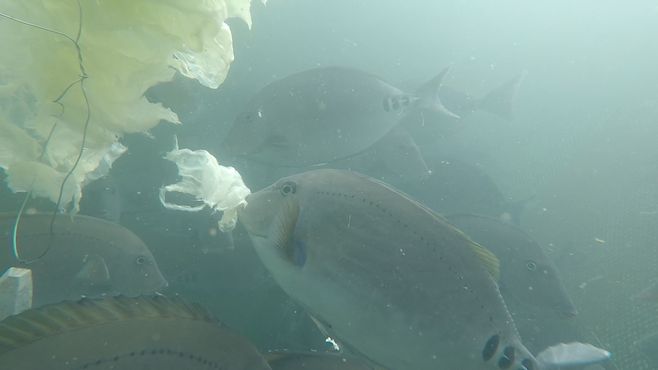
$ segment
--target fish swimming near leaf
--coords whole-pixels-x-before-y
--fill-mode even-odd
[[[571,317],[577,315],[577,310],[565,289],[556,268],[537,242],[521,229],[515,226],[496,218],[472,214],[454,214],[445,216],[449,222],[465,233],[475,241],[485,247],[496,255],[500,261],[501,267],[500,279],[498,283],[502,294],[509,307],[510,303],[537,306],[551,310],[564,317]]]
[[[282,179],[247,198],[248,205],[240,214],[240,219],[249,234],[259,256],[279,285],[337,337],[375,362],[391,369],[453,369],[468,370],[497,369],[532,370],[541,368],[522,343],[496,284],[499,272],[499,263],[495,255],[470,239],[440,216],[386,184],[353,172],[337,170],[314,170]]]
[[[111,369],[134,370],[210,370],[214,369],[235,370],[268,370],[269,366],[253,345],[218,322],[204,308],[189,304],[177,298],[154,297],[113,297],[64,302],[29,310],[0,322],[0,366],[4,369],[39,370],[100,370]]]
[[[154,293],[166,287],[168,283],[160,271],[154,257],[142,240],[129,230],[116,224],[103,220],[86,216],[57,215],[53,227],[53,234],[50,233],[51,214],[26,214],[21,217],[16,238],[19,255],[23,259],[32,260],[46,252],[43,256],[26,266],[32,270],[34,286],[33,306],[104,294],[123,294],[131,296]],[[12,252],[10,244],[11,237],[16,215],[0,215],[0,234],[5,242],[0,245],[0,270],[3,271],[12,266],[20,266]]]
[[[472,241],[442,218],[394,189],[361,175],[340,170],[317,170],[286,178],[248,197],[248,204],[240,216],[261,258],[281,287],[320,320],[328,324],[337,336],[376,362],[393,369],[462,369],[505,368],[536,368],[534,358],[521,343],[492,275],[498,275],[498,261],[493,254]]]
[[[383,368],[372,364],[365,360],[358,357],[335,353],[303,352],[271,352],[265,355],[272,370],[386,370]]]
[[[458,117],[443,107],[438,92],[447,69],[418,89],[416,93],[407,93],[374,75],[354,69],[339,67],[326,67],[308,70],[291,75],[268,85],[255,95],[239,115],[221,147],[230,155],[244,157],[250,160],[285,167],[301,167],[322,164],[355,155],[368,148],[387,134],[410,111],[421,108],[452,117]]]

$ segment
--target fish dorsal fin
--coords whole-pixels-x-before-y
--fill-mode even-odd
[[[474,252],[477,257],[495,281],[498,282],[500,275],[500,264],[499,260],[496,255],[486,248],[479,244],[469,239],[469,245]]]
[[[364,179],[375,183],[389,191],[394,192],[403,197],[437,219],[437,221],[467,239],[470,247],[474,252],[476,256],[483,264],[483,265],[495,281],[498,282],[500,275],[500,261],[496,255],[486,248],[472,240],[464,233],[460,230],[452,225],[445,217],[432,210],[425,205],[417,201],[407,194],[380,180],[372,178],[368,176],[360,174],[356,172],[351,172]]]
[[[74,330],[129,319],[170,318],[218,323],[207,310],[195,304],[190,304],[177,297],[147,296],[132,298],[121,296],[99,299],[91,299],[87,298],[77,301],[67,301],[28,310],[0,321],[0,354],[19,348],[41,339],[65,333]]]

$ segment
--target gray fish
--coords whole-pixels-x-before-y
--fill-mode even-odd
[[[371,364],[367,361],[357,357],[334,353],[326,353],[310,352],[306,353],[292,352],[270,352],[266,357],[272,370],[302,370],[306,369],[311,370],[384,370],[383,368]]]
[[[294,74],[270,84],[257,93],[238,116],[222,147],[228,154],[245,157],[251,160],[278,166],[301,167],[326,163],[354,155],[366,149],[383,137],[411,110],[421,108],[456,117],[444,108],[438,97],[438,91],[447,69],[423,86],[414,94],[407,93],[370,74],[349,68],[328,67],[314,69]]]
[[[358,174],[337,170],[316,170],[282,179],[247,198],[248,205],[239,216],[251,237],[257,252],[280,286],[341,339],[375,362],[394,369],[462,369],[539,369],[536,360],[522,344],[493,277],[497,275],[498,261],[490,252],[472,241],[442,218],[423,206],[384,184]]]
[[[42,370],[120,369],[125,370],[199,370],[218,369],[233,370],[242,369],[247,370],[270,369],[265,360],[249,342],[221,325],[206,311],[198,306],[190,305],[178,299],[157,296],[132,298],[120,297],[107,298],[100,300],[86,299],[76,302],[65,302],[26,311],[18,315],[9,317],[0,323],[0,364],[3,369]]]
[[[92,182],[85,186],[83,190],[83,196],[80,203],[80,213],[88,216],[97,217],[115,223],[119,223],[122,214],[123,202],[118,183],[112,175],[108,175]]]
[[[350,158],[331,163],[332,168],[341,168],[356,171],[389,183],[394,182],[399,183],[403,181],[420,181],[427,178],[431,172],[417,144],[408,132],[402,126],[396,126],[381,139],[365,151]]]
[[[461,117],[466,117],[477,111],[483,111],[494,114],[506,120],[510,120],[514,119],[513,104],[519,88],[525,76],[525,72],[504,83],[491,91],[482,97],[477,98],[456,89],[446,86],[440,90],[439,97],[448,109]]]
[[[500,259],[500,277],[499,284],[501,292],[507,303],[518,303],[551,309],[561,315],[569,317],[577,315],[577,310],[567,293],[559,276],[557,269],[543,251],[540,245],[522,230],[497,218],[471,214],[455,214],[446,216],[449,222],[465,233],[476,242],[493,252]]]
[[[66,215],[56,215],[54,226],[54,235],[50,235],[49,229],[51,214],[22,215],[18,228],[17,242],[19,254],[22,259],[33,259],[39,256],[50,246],[48,252],[42,257],[28,266],[32,271],[34,286],[34,306],[59,302],[66,299],[73,300],[86,296],[94,296],[102,294],[123,294],[131,296],[156,292],[166,287],[167,283],[161,273],[153,256],[147,247],[137,236],[127,229],[104,220],[80,215],[73,217]],[[13,256],[9,242],[16,215],[2,215],[0,219],[0,235],[5,242],[0,245],[0,271],[20,264]]]
[[[448,110],[454,113],[461,118],[466,118],[479,111],[488,112],[506,120],[512,120],[514,116],[513,104],[521,84],[525,76],[524,72],[494,89],[485,95],[479,98],[449,86],[442,86],[438,93],[438,97]],[[415,135],[426,135],[433,132],[428,130],[428,121],[432,123],[431,127],[441,136],[453,132],[462,125],[456,125],[455,119],[444,115],[438,115],[429,110],[421,109],[406,116],[402,121],[402,126],[409,130]],[[436,135],[429,135],[432,139],[436,140]]]
[[[468,120],[475,112],[487,112],[510,122],[514,117],[513,103],[523,79],[524,73],[501,85],[482,97],[475,97],[460,90],[447,86],[442,86],[439,92],[439,98],[444,104],[446,108],[460,117],[460,121],[444,115],[439,115],[427,109],[418,109],[405,116],[400,123],[414,138],[421,147],[436,148],[437,144],[461,131],[468,126]],[[476,117],[478,121],[489,120],[489,116]]]
[[[427,158],[431,172],[427,177],[420,179],[409,178],[394,184],[435,211],[443,214],[460,213],[472,213],[507,219],[516,224],[520,223],[521,215],[527,200],[513,201],[503,194],[497,185],[481,166],[450,157],[441,156],[437,158]]]

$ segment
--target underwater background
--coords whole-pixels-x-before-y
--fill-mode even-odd
[[[460,189],[464,204],[477,199],[464,213],[488,208],[493,201],[517,205],[518,227],[536,240],[556,267],[579,315],[566,320],[541,307],[525,307],[515,320],[526,321],[536,330],[536,338],[523,338],[533,351],[555,342],[579,340],[610,350],[614,356],[607,369],[658,369],[658,360],[644,347],[658,332],[658,298],[637,299],[658,280],[658,97],[658,5],[652,1],[479,1],[271,0],[265,5],[252,3],[253,28],[230,19],[235,58],[225,83],[214,91],[182,77],[152,88],[146,97],[176,111],[183,125],[160,124],[147,135],[131,134],[122,138],[129,151],[115,162],[109,175],[112,181],[82,195],[81,214],[97,215],[119,203],[113,220],[137,234],[150,249],[169,284],[168,291],[204,305],[226,323],[249,338],[259,349],[326,350],[325,337],[301,308],[277,286],[252,249],[246,232],[239,227],[230,235],[217,231],[217,216],[209,211],[190,213],[165,210],[158,199],[159,187],[176,181],[176,167],[162,156],[174,147],[175,135],[181,147],[207,150],[223,163],[222,145],[237,116],[255,93],[270,83],[297,72],[317,67],[346,66],[371,73],[401,88],[413,89],[448,66],[452,68],[442,83],[478,98],[514,77],[524,76],[513,101],[513,119],[507,120],[480,110],[446,126],[428,128],[428,135],[415,140],[427,162],[460,164],[459,170],[446,171],[453,189]],[[271,166],[228,159],[226,164],[236,166],[253,192],[301,169]],[[0,211],[17,213],[25,194],[14,194],[4,186],[0,192]],[[36,200],[31,206],[42,211],[52,211],[50,203]],[[450,214],[460,211],[459,202],[450,205]]]

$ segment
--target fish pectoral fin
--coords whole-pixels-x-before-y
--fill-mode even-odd
[[[498,282],[500,277],[500,262],[497,256],[489,250],[481,245],[471,240],[470,246],[475,253],[478,258],[495,281]]]
[[[105,284],[109,282],[111,278],[109,269],[103,257],[96,255],[86,255],[83,261],[83,265],[76,275],[76,279],[90,284],[97,285]]]
[[[284,250],[287,256],[294,262],[294,252],[295,248],[294,241],[294,234],[299,216],[299,205],[291,201],[287,201],[282,208],[272,225],[273,229],[270,235],[272,243],[278,248]]]

